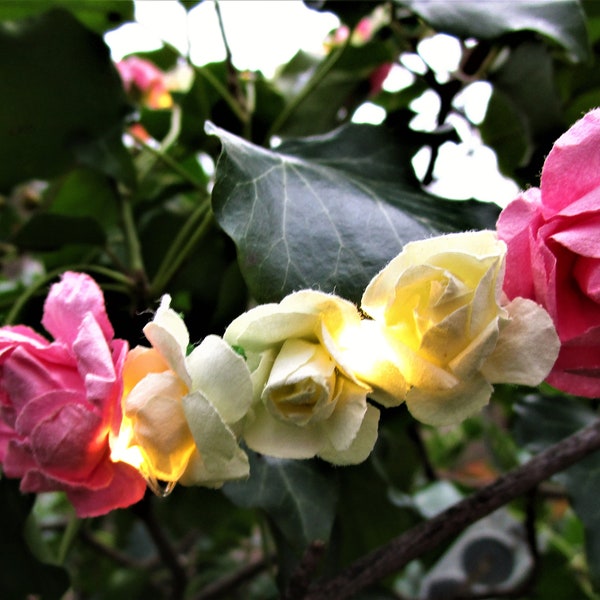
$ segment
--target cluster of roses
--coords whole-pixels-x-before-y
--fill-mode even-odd
[[[0,328],[0,461],[6,476],[19,478],[25,492],[64,491],[80,516],[95,516],[140,500],[147,484],[157,493],[167,493],[176,484],[214,486],[248,476],[248,459],[240,442],[256,452],[281,458],[304,459],[316,456],[339,466],[364,461],[376,443],[380,409],[405,403],[415,419],[434,425],[457,423],[488,403],[494,382],[537,385],[546,378],[556,387],[580,395],[597,396],[600,385],[600,251],[596,235],[600,231],[599,168],[600,111],[591,113],[560,138],[546,161],[540,189],[527,190],[502,212],[497,230],[454,234],[410,243],[367,285],[360,307],[334,295],[307,289],[291,294],[277,304],[258,305],[232,321],[222,338],[212,334],[190,350],[189,334],[182,318],[172,309],[167,295],[143,331],[150,345],[128,349],[126,341],[115,339],[99,287],[88,275],[68,272],[51,288],[44,307],[43,326],[55,338],[51,343],[26,326]]]

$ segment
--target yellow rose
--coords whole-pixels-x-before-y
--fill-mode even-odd
[[[158,482],[165,482],[167,494],[177,481],[185,485],[220,486],[224,481],[248,476],[249,467],[246,454],[240,449],[234,430],[249,408],[252,398],[252,382],[244,359],[219,337],[210,335],[186,357],[190,336],[181,317],[170,308],[170,296],[164,296],[153,320],[143,330],[153,348],[137,347],[129,352],[124,367],[123,418],[118,436],[111,440],[112,459],[126,462],[139,469],[155,492],[163,493]]]
[[[546,311],[532,301],[518,298],[509,303],[502,292],[506,246],[490,230],[441,236],[407,244],[401,253],[373,278],[363,294],[361,309],[374,320],[366,320],[344,335],[345,356],[355,373],[374,388],[373,397],[386,406],[398,404],[405,400],[414,417],[426,423],[438,425],[456,423],[473,414],[489,401],[493,383],[539,384],[548,373],[557,357],[559,342],[551,320]]]
[[[354,305],[336,296],[310,290],[305,290],[287,296],[278,304],[261,305],[245,313],[233,321],[224,334],[224,339],[231,344],[242,347],[247,357],[254,385],[254,403],[243,423],[243,437],[250,448],[260,453],[276,457],[304,459],[316,456],[335,464],[354,464],[363,461],[370,453],[376,440],[379,411],[366,402],[368,387],[358,381],[346,367],[338,349],[337,340],[345,327],[360,323],[360,315]]]

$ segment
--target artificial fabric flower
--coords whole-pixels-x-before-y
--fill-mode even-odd
[[[511,299],[520,296],[532,299],[544,306],[554,321],[561,343],[559,356],[547,380],[555,387],[566,392],[587,397],[600,397],[600,108],[588,113],[556,141],[544,164],[539,188],[531,188],[523,192],[502,211],[497,224],[498,235],[508,246],[504,290]]]
[[[112,459],[127,462],[140,470],[155,493],[168,493],[177,482],[188,485],[220,486],[223,482],[248,476],[249,468],[247,456],[241,449],[233,429],[246,413],[252,399],[252,383],[244,359],[219,337],[209,336],[188,355],[189,334],[181,317],[170,308],[170,297],[165,295],[152,321],[145,326],[144,332],[152,347],[136,347],[129,352],[124,369],[123,418],[119,434],[111,439]],[[160,488],[161,482],[165,484],[164,490]]]
[[[360,322],[359,313],[354,305],[336,296],[310,290],[304,290],[287,296],[278,304],[265,304],[254,308],[234,320],[224,333],[224,339],[233,345],[240,346],[247,357],[254,385],[254,403],[243,424],[243,437],[249,447],[258,452],[275,457],[304,459],[316,456],[335,464],[355,464],[366,459],[376,442],[379,411],[365,400],[370,388],[357,380],[344,364],[336,341],[345,327]]]
[[[59,283],[52,286],[45,302],[42,324],[55,340],[50,342],[26,326],[4,327],[0,329],[0,460],[5,476],[21,479],[20,488],[23,492],[64,491],[80,517],[98,516],[117,508],[129,506],[142,498],[146,483],[136,470],[124,463],[115,463],[110,460],[109,436],[120,423],[121,374],[128,347],[124,340],[114,339],[114,332],[106,313],[102,292],[92,278],[82,273],[66,272]]]
[[[405,401],[411,414],[420,421],[435,425],[456,423],[475,413],[489,401],[493,383],[539,384],[550,370],[558,352],[558,340],[551,320],[545,310],[529,299],[517,298],[510,302],[503,297],[502,288],[506,247],[491,230],[440,236],[407,244],[401,253],[373,278],[363,294],[361,308],[373,320],[364,320],[357,329],[348,331],[345,337],[346,354],[356,375],[374,387],[373,397],[387,407]]]

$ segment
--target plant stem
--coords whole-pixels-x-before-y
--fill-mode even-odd
[[[127,196],[122,196],[121,211],[122,219],[129,257],[129,265],[132,272],[136,274],[143,274],[145,271],[141,251],[141,247],[135,226],[130,198]]]
[[[38,291],[52,280],[67,271],[79,271],[97,273],[109,277],[130,289],[134,286],[134,281],[129,277],[117,271],[97,265],[92,265],[81,264],[77,265],[67,265],[51,270],[32,284],[17,298],[12,307],[5,320],[5,325],[9,325],[14,323],[25,305]]]
[[[202,202],[182,227],[163,259],[156,273],[150,286],[150,293],[152,297],[156,297],[164,291],[168,284],[196,245],[205,234],[209,227],[212,221],[212,213],[208,202]]]
[[[338,47],[328,55],[322,63],[318,67],[316,71],[308,82],[296,96],[288,103],[277,117],[271,126],[267,135],[267,140],[278,132],[291,116],[296,109],[305,101],[333,68],[340,58],[350,43],[351,36],[348,36],[344,44]]]
[[[165,566],[170,570],[172,582],[171,592],[169,596],[172,600],[181,600],[184,596],[188,578],[175,549],[161,527],[154,513],[152,505],[153,497],[148,493],[142,500],[132,507],[133,512],[142,520],[148,531]]]
[[[205,187],[193,178],[191,174],[185,169],[179,165],[179,163],[161,150],[153,147],[144,140],[135,134],[130,132],[130,134],[143,148],[166,164],[170,168],[196,189],[206,192]]]
[[[303,600],[326,600],[332,598],[343,600],[397,572],[412,560],[433,549],[464,530],[468,526],[528,491],[553,475],[576,463],[588,455],[600,449],[600,418],[593,423],[545,450],[523,465],[506,474],[489,485],[434,517],[420,524],[351,564],[338,575],[326,581],[314,585]]]

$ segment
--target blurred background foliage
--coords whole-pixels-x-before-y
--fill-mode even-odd
[[[585,111],[600,104],[600,4],[592,0],[431,2],[424,0],[373,2],[307,1],[310,10],[333,12],[343,25],[329,37],[322,57],[300,51],[272,77],[236,69],[232,60],[196,66],[172,46],[137,54],[168,76],[153,89],[123,83],[102,35],[134,19],[134,2],[102,0],[0,1],[0,315],[4,323],[24,323],[38,329],[47,285],[66,269],[90,272],[102,286],[117,335],[135,345],[160,295],[169,292],[195,340],[222,330],[253,301],[276,301],[298,287],[317,287],[357,301],[366,282],[408,241],[439,232],[493,227],[500,207],[475,199],[447,199],[431,192],[441,147],[478,135],[496,154],[500,171],[522,188],[538,184],[542,163],[554,140]],[[140,505],[81,523],[61,495],[22,496],[15,481],[0,479],[0,596],[6,599],[275,598],[297,577],[299,560],[316,540],[323,543],[314,577],[328,575],[480,487],[595,418],[597,406],[551,390],[498,385],[491,405],[478,416],[452,428],[435,429],[416,424],[402,407],[384,412],[375,453],[362,465],[338,469],[318,461],[282,461],[251,454],[252,478],[214,490],[178,488],[165,499],[148,496]],[[455,542],[413,562],[378,587],[356,596],[366,600],[393,598],[600,598],[599,457],[592,457],[465,531]],[[460,67],[445,77],[434,71],[422,55],[423,42],[441,34],[457,39],[461,49]],[[487,82],[492,92],[482,121],[470,121],[460,102],[460,94],[474,82]],[[439,106],[433,128],[415,128],[415,100],[433,92]],[[394,64],[410,71],[410,83],[393,92],[380,85]],[[380,124],[357,124],[352,118],[366,101],[386,111]],[[412,159],[424,148],[430,165],[417,177]],[[190,11],[199,2],[181,2]]]

